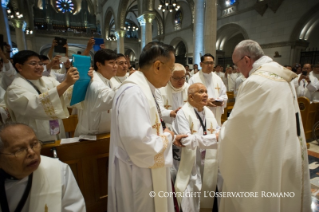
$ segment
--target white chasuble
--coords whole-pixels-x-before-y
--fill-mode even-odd
[[[204,118],[203,122],[206,123],[207,135],[203,136],[203,131],[200,122],[195,113],[194,107],[187,103],[182,107],[181,111],[186,118],[188,123],[189,131],[192,135],[197,135],[196,137],[188,135],[191,138],[186,138],[181,142],[186,146],[182,149],[180,162],[175,183],[175,191],[183,193],[190,183],[190,178],[194,169],[194,166],[197,166],[195,162],[196,158],[197,148],[206,149],[206,152],[204,160],[204,165],[203,176],[202,178],[200,172],[195,173],[195,178],[201,178],[194,181],[202,182],[196,186],[201,194],[197,201],[200,201],[200,209],[212,209],[214,202],[213,198],[204,195],[204,192],[210,192],[216,190],[218,172],[217,151],[217,143],[215,135],[211,135],[216,129],[218,125],[214,115],[208,107],[204,107]],[[185,210],[198,211],[199,202],[191,204],[185,203],[185,208],[181,196],[177,196],[178,203],[182,204],[182,209]],[[198,190],[194,188],[190,188],[190,191]],[[180,124],[174,121],[174,126]],[[193,201],[186,198],[185,201]],[[206,140],[205,137],[209,137]],[[173,128],[178,128],[178,126]]]
[[[217,121],[220,126],[221,124],[221,116],[224,112],[224,108],[227,106],[227,102],[228,98],[226,92],[226,88],[223,82],[220,77],[219,77],[213,72],[209,73],[211,74],[206,74],[201,71],[200,71],[191,78],[189,84],[200,83],[204,84],[206,86],[209,98],[212,98],[224,101],[224,105],[220,107],[209,107],[214,114]]]
[[[174,88],[170,81],[169,81],[167,85],[165,87],[158,89],[160,90],[161,98],[159,105],[160,103],[161,110],[165,123],[172,124],[172,123],[174,119],[170,117],[170,113],[171,111],[183,106],[187,101],[188,97],[188,89],[189,85],[185,82],[183,86],[180,88]]]
[[[50,158],[41,155],[41,162],[37,170],[33,174],[33,180],[32,187],[30,193],[30,200],[29,211],[61,211],[62,206],[61,202],[62,198],[62,191],[61,168],[61,164],[59,160]]]
[[[19,74],[16,77],[8,88],[5,97],[5,101],[10,113],[13,122],[17,122],[27,124],[35,131],[37,138],[43,141],[56,140],[56,135],[50,135],[50,120],[58,120],[60,129],[60,137],[65,139],[65,133],[63,124],[61,119],[68,118],[69,114],[67,107],[71,99],[73,86],[71,86],[60,98],[56,88],[59,84],[56,80],[50,77],[42,77],[38,80],[29,80],[30,83]]]
[[[103,77],[100,73],[95,71],[93,74],[93,79],[90,83],[86,95],[85,100],[79,104],[75,105],[78,110],[78,118],[79,120],[75,132],[75,136],[92,134],[96,134],[109,133],[111,129],[111,119],[112,105],[115,93],[113,87],[115,86],[107,78]]]
[[[170,133],[163,133],[160,119],[154,99],[155,87],[149,83],[142,72],[136,70],[121,86],[117,92],[113,104],[110,149],[108,193],[108,211],[116,212],[129,211],[137,212],[141,211],[174,212],[173,198],[160,196],[166,192],[171,192],[171,187],[170,174],[169,170],[172,165],[172,139]]]
[[[240,211],[250,212],[263,211],[299,211],[306,212],[311,211],[311,197],[306,142],[296,95],[291,80],[298,76],[277,63],[273,62],[271,58],[264,56],[255,62],[247,80],[240,86],[234,107],[231,114],[221,129],[218,153],[219,168],[223,179],[223,192],[232,192],[236,194],[242,192],[253,192],[259,196],[249,198],[240,195],[233,198],[221,198],[219,212]],[[275,197],[274,195],[283,195],[288,193],[293,195],[289,197]],[[271,192],[272,197],[265,196],[266,192]],[[299,126],[296,119],[297,112],[299,121]]]

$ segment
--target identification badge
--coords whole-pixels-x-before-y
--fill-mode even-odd
[[[56,135],[60,133],[59,122],[58,120],[49,120],[50,130],[50,135]]]

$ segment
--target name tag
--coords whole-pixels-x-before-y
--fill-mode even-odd
[[[50,135],[56,135],[60,133],[59,122],[58,120],[49,120],[50,130]]]

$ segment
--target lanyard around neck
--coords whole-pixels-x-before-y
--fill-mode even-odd
[[[39,95],[41,94],[40,90],[30,81],[26,79],[27,83],[28,81],[30,85],[36,90]]]
[[[204,125],[203,121],[195,109],[194,110],[196,115],[199,120],[201,125],[203,129],[203,135],[207,135],[206,125],[206,121],[205,119],[205,123]]]

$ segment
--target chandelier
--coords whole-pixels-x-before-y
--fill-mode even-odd
[[[106,38],[108,41],[116,41],[117,39],[115,35],[113,34],[110,35],[110,36]]]
[[[127,27],[124,27],[124,30],[129,31],[138,31],[139,28],[134,26],[131,27],[129,24]]]
[[[180,5],[177,5],[176,0],[160,0],[160,6],[159,4],[158,10],[160,10],[164,13],[166,10],[170,12],[174,12],[172,11],[174,10],[178,11],[180,9]]]

